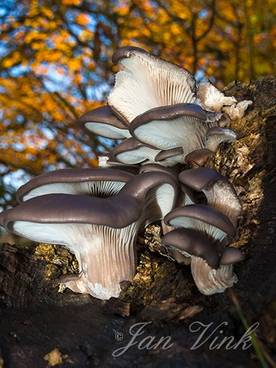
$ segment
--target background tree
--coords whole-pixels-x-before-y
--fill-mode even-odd
[[[97,165],[96,156],[109,148],[110,142],[91,135],[87,136],[74,127],[74,121],[80,114],[99,105],[107,94],[112,82],[112,74],[116,69],[111,62],[112,53],[119,46],[132,44],[143,47],[168,60],[177,63],[195,73],[198,79],[209,77],[220,86],[236,79],[246,80],[275,72],[275,62],[272,57],[276,42],[275,7],[272,0],[255,1],[247,0],[198,0],[193,2],[186,0],[123,0],[119,1],[59,0],[30,0],[26,1],[6,0],[0,7],[0,104],[1,108],[0,119],[0,206],[5,207],[14,201],[13,193],[16,187],[31,175],[36,175],[44,171],[62,167],[80,167]]]

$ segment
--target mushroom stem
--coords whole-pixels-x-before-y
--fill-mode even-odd
[[[197,287],[200,292],[206,295],[211,295],[224,292],[228,288],[232,287],[238,280],[237,276],[233,271],[233,265],[221,265],[218,269],[214,269],[209,266],[205,260],[199,257],[191,256],[191,270],[194,281]]]

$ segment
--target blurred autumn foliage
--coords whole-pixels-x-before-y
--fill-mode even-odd
[[[275,72],[275,59],[273,53],[276,43],[275,0],[267,0],[126,0],[5,0],[0,3],[0,137],[0,206],[4,207],[12,203],[15,187],[29,176],[56,168],[95,165],[97,154],[106,150],[109,143],[94,136],[86,136],[74,127],[74,121],[80,114],[99,105],[106,95],[112,83],[112,75],[116,70],[111,61],[112,52],[119,46],[130,44],[143,47],[168,60],[177,63],[195,73],[198,79],[209,77],[220,86],[238,78],[244,81]]]

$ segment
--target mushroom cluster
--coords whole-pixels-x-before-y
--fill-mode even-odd
[[[233,96],[227,97],[209,82],[198,84],[189,72],[175,65],[155,57],[144,50],[134,47],[122,47],[113,56],[113,62],[121,67],[115,78],[115,84],[108,98],[108,104],[87,113],[78,120],[78,125],[100,136],[121,141],[108,155],[104,167],[92,169],[64,169],[40,175],[21,187],[16,194],[19,205],[0,214],[0,224],[9,231],[37,242],[60,244],[72,251],[78,259],[80,274],[63,281],[73,292],[86,293],[101,299],[119,296],[121,281],[133,279],[136,268],[136,255],[135,244],[138,233],[151,223],[158,221],[162,224],[163,231],[162,248],[164,255],[180,263],[190,264],[194,281],[201,292],[208,295],[224,291],[238,280],[232,266],[243,259],[241,251],[229,246],[236,232],[241,206],[235,190],[228,180],[212,169],[204,166],[221,143],[231,142],[237,138],[235,132],[225,127],[225,116],[231,119],[241,117],[251,101],[237,101]]]

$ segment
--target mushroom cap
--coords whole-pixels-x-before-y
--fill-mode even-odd
[[[92,132],[97,135],[113,139],[122,139],[130,136],[128,131],[128,127],[124,123],[124,122],[117,117],[109,106],[104,106],[97,108],[88,112],[83,115],[77,120],[77,124],[78,124]]]
[[[238,219],[241,213],[242,208],[239,199],[233,186],[227,179],[214,170],[210,168],[195,168],[190,170],[182,171],[179,175],[179,179],[181,183],[185,185],[198,192],[202,191],[204,194],[208,204],[212,207],[218,210],[228,217],[236,228]]]
[[[150,173],[145,173],[138,176],[133,176],[129,182],[127,188],[122,188],[119,194],[106,198],[91,197],[86,195],[58,194],[48,194],[32,198],[16,207],[8,210],[1,214],[2,222],[6,228],[12,231],[13,223],[17,221],[25,222],[54,224],[55,223],[79,223],[86,224],[105,225],[114,228],[121,228],[129,225],[138,220],[147,205],[147,200],[156,203],[159,213],[163,216],[169,212],[173,207],[175,203],[177,195],[177,183],[170,175],[159,172],[154,172]]]
[[[229,265],[237,263],[243,261],[245,257],[244,256],[242,252],[238,249],[233,247],[229,247],[224,249],[222,256],[220,260],[220,265]]]
[[[171,231],[165,235],[162,239],[162,244],[166,247],[170,247],[174,248],[186,256],[194,256],[203,258],[211,267],[215,269],[219,266],[219,256],[214,243],[211,239],[204,234],[198,231],[191,229],[186,229],[180,228]]]
[[[198,228],[197,223],[190,220],[198,220],[201,222],[216,228],[220,230],[224,233],[231,236],[235,236],[235,229],[233,225],[229,219],[222,213],[206,205],[200,204],[195,204],[176,208],[165,216],[164,220],[165,224],[172,226],[178,227],[193,228]]]
[[[121,60],[125,58],[129,58],[133,53],[139,53],[147,55],[150,55],[150,53],[143,49],[139,47],[131,46],[124,46],[126,47],[121,47],[117,50],[116,50],[112,56],[112,61],[114,64],[118,64]]]
[[[181,183],[197,191],[202,191],[202,190],[210,188],[216,181],[220,180],[224,180],[224,177],[214,170],[206,167],[202,167],[198,168],[195,168],[182,171],[179,175],[179,179]]]
[[[24,185],[20,187],[16,194],[18,202],[24,201],[36,196],[54,193],[83,194],[93,194],[93,185],[98,186],[102,183],[107,182],[111,182],[114,184],[109,188],[112,192],[116,190],[119,191],[125,183],[129,181],[133,176],[133,174],[122,170],[109,168],[103,168],[95,169],[85,168],[83,169],[64,169],[58,170],[37,176]]]
[[[49,194],[33,198],[15,207],[4,212],[4,225],[9,231],[13,231],[13,226],[15,222],[27,222],[43,224],[68,224],[73,223],[86,224],[105,225],[114,228],[121,228],[127,226],[137,220],[141,213],[141,207],[133,198],[129,197],[124,198],[124,201],[120,200],[118,196],[107,198],[97,198],[84,195],[60,194]]]
[[[129,128],[131,135],[143,143],[152,145],[162,150],[172,149],[178,147],[183,147],[184,154],[187,154],[196,149],[203,148],[203,138],[208,130],[209,126],[206,122],[206,114],[198,105],[185,103],[168,106],[162,106],[149,110],[135,118],[131,123]]]
[[[195,88],[195,82],[194,78],[187,70],[183,69],[178,66],[158,58],[152,55],[146,51],[135,47],[125,47],[116,51],[113,58],[114,62],[120,63],[120,70],[115,77],[115,84],[108,98],[108,103],[116,112],[122,116],[129,122],[130,122],[137,116],[155,107],[164,106],[181,103],[193,103],[196,101]]]
[[[178,174],[178,170],[174,169],[176,168],[171,168],[165,167],[159,164],[155,163],[148,163],[150,164],[145,164],[140,167],[140,171],[139,172],[140,174],[150,172],[162,172],[170,175],[176,180],[177,180]]]
[[[188,165],[197,166],[204,166],[208,160],[213,154],[213,152],[205,148],[201,149],[198,149],[191,152],[185,157],[185,161]]]
[[[153,161],[156,155],[160,151],[143,144],[134,138],[128,138],[118,145],[111,151],[110,156],[111,161],[117,161],[121,162],[125,164],[136,164],[144,162],[148,160]]]
[[[183,148],[181,147],[177,147],[172,149],[167,150],[163,150],[158,153],[155,158],[156,161],[161,162],[173,157],[183,155]]]
[[[206,146],[210,151],[215,152],[220,144],[224,142],[232,142],[236,140],[237,138],[237,134],[232,130],[227,128],[215,127],[211,127],[208,131],[206,135]]]

